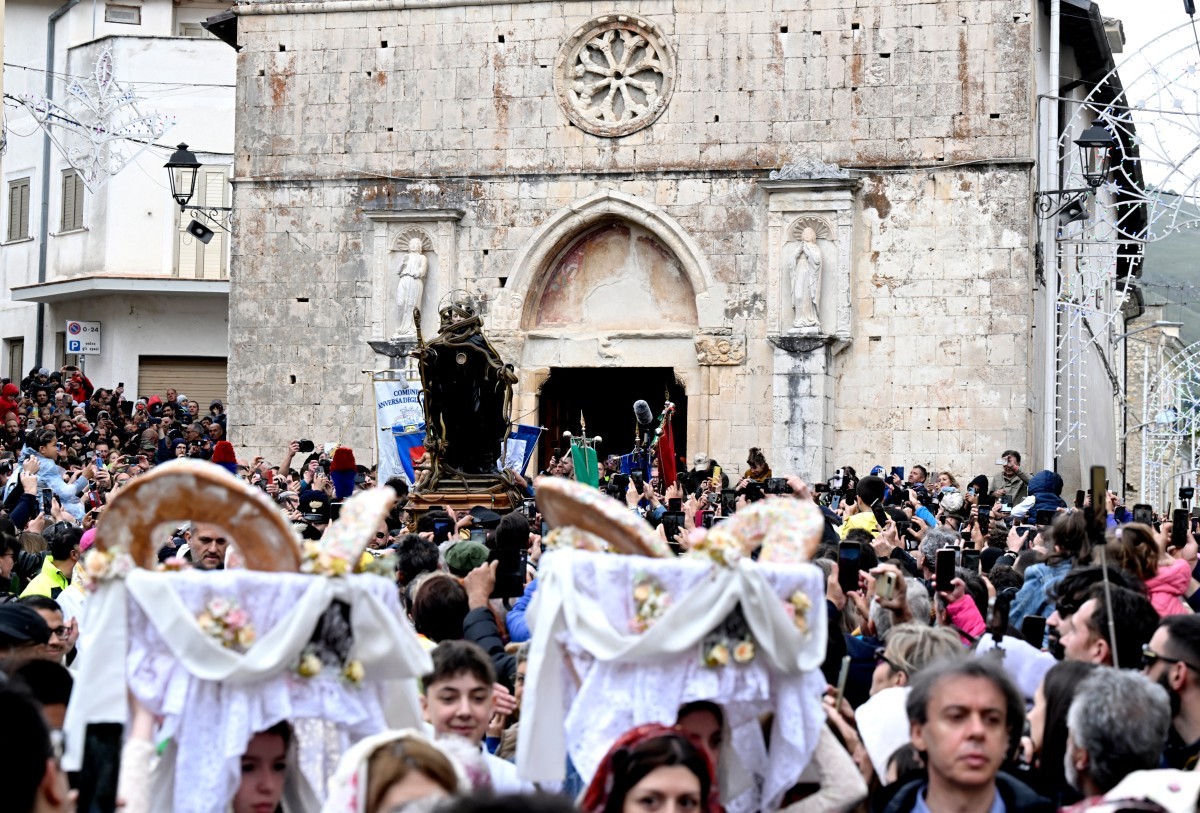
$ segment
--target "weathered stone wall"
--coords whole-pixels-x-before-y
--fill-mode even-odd
[[[269,455],[297,432],[369,447],[373,418],[361,371],[381,364],[365,343],[386,333],[378,314],[394,284],[379,259],[379,211],[455,211],[438,285],[487,295],[498,347],[523,370],[517,411],[528,412],[546,366],[675,366],[689,393],[689,447],[737,463],[750,445],[765,446],[777,470],[793,466],[810,475],[831,463],[927,464],[960,472],[986,465],[1006,446],[1026,447],[1031,266],[1028,161],[1032,132],[1027,2],[876,3],[870,8],[812,8],[820,3],[776,1],[760,12],[719,1],[664,2],[621,4],[656,24],[674,49],[675,77],[671,101],[652,126],[615,139],[595,137],[569,122],[556,97],[553,75],[560,44],[606,6],[586,2],[524,3],[371,12],[255,14],[258,2],[241,5],[235,205],[239,224],[233,248],[230,336],[231,420],[240,443]],[[745,353],[738,361],[699,364],[693,336],[608,334],[602,325],[582,325],[558,341],[525,332],[522,311],[544,282],[544,268],[521,268],[540,232],[565,209],[609,190],[646,207],[651,226],[670,221],[694,241],[700,334],[730,337]],[[801,155],[859,168],[854,199],[850,340],[803,359],[767,341],[780,330],[770,316],[780,284],[768,228],[767,172]]]

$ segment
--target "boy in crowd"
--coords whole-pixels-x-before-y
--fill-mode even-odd
[[[452,735],[462,737],[481,749],[493,711],[493,686],[496,679],[491,660],[481,648],[467,641],[453,640],[444,642],[432,651],[433,671],[423,679],[422,708],[426,719],[438,737]],[[518,779],[515,765],[484,751],[483,756],[491,777],[493,789],[498,794],[530,792],[533,787]]]

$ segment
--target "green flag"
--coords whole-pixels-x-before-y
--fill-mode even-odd
[[[572,442],[572,457],[575,479],[579,482],[599,488],[598,458],[595,449],[586,446],[578,442]]]

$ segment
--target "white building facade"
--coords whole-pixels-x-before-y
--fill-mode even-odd
[[[228,340],[229,237],[221,228],[206,246],[185,231],[191,217],[173,202],[164,163],[176,143],[187,142],[203,165],[192,205],[231,206],[229,175],[233,139],[235,52],[201,28],[201,21],[228,8],[228,4],[153,0],[93,4],[20,0],[6,4],[4,89],[11,97],[46,96],[63,105],[71,78],[89,76],[105,49],[112,54],[115,81],[136,94],[141,112],[173,117],[176,124],[104,185],[91,191],[23,105],[6,99],[7,151],[0,166],[3,177],[3,242],[0,246],[0,375],[19,381],[31,368],[81,362],[96,386],[125,384],[127,395],[161,393],[165,377],[180,391],[199,400],[226,396],[225,374]],[[101,353],[78,358],[70,353],[65,333],[67,320],[101,322]],[[47,95],[47,51],[53,43],[50,90]]]

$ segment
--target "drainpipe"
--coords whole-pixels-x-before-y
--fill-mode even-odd
[[[1056,311],[1059,269],[1055,218],[1051,217],[1042,222],[1042,238],[1045,275],[1043,298],[1046,343],[1044,347],[1046,367],[1042,384],[1043,393],[1042,459],[1044,467],[1056,471],[1057,353],[1058,316]],[[1044,163],[1042,170],[1043,189],[1057,189],[1058,169],[1059,103],[1057,97],[1060,80],[1061,0],[1050,0],[1049,68],[1046,125]]]
[[[42,159],[38,264],[38,284],[45,283],[47,275],[47,261],[49,209],[51,141],[48,130],[43,126]],[[56,29],[56,22],[81,0],[68,0],[48,17],[45,86],[44,94],[48,99],[53,95],[53,75],[55,63]],[[34,366],[43,366],[46,306],[44,302],[38,302],[37,307]]]

